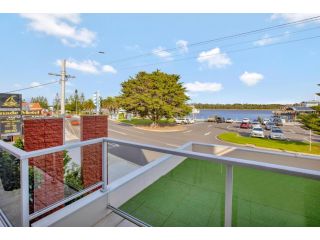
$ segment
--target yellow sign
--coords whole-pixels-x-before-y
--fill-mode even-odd
[[[11,96],[7,98],[3,104],[4,107],[19,107],[19,103],[13,98],[16,96]]]

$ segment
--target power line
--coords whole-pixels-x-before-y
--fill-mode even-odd
[[[268,37],[264,37],[260,38],[237,42],[228,44],[220,45],[219,46],[220,50],[222,48],[230,47],[243,44],[252,43],[262,40],[271,40],[276,39],[280,37],[287,36],[299,33],[315,30],[320,29],[319,25],[318,27],[314,27],[300,30],[291,32],[289,33],[285,33],[274,35]],[[203,50],[198,50],[190,52],[188,53],[195,53],[201,51],[207,51],[210,49],[201,49]],[[172,57],[181,56],[185,54],[178,54],[180,53],[171,55]],[[120,67],[118,70],[124,69]],[[174,60],[170,60],[171,63]],[[169,60],[168,61],[169,63]]]
[[[52,81],[47,83],[39,84],[37,84],[37,85],[24,88],[14,90],[6,92],[4,93],[12,93],[20,91],[27,90],[39,87],[48,85],[53,84],[60,82],[60,80],[55,80],[57,81]]]
[[[276,25],[259,29],[244,32],[226,36],[212,39],[198,42],[195,42],[188,45],[188,48],[200,45],[207,44],[213,42],[218,42],[224,40],[240,37],[247,36],[247,35],[259,33],[264,32],[270,30],[288,27],[294,25],[296,25],[304,23],[311,22],[319,20],[320,16],[320,15],[313,17],[304,19],[283,24]],[[149,52],[145,53],[126,58],[124,58],[118,59],[107,63],[110,64],[120,62],[127,61],[146,56],[149,56],[154,54],[154,52]],[[181,47],[174,47],[172,48],[163,49],[156,52],[159,52],[157,53],[166,52],[170,52],[181,49]]]
[[[270,47],[271,46],[288,44],[292,43],[297,42],[314,39],[316,38],[320,38],[320,35],[316,35],[318,36],[314,36],[305,38],[298,39],[282,42],[272,44],[261,46],[247,48],[235,50],[234,51],[224,52],[228,54],[233,53],[245,51],[255,49],[266,47]],[[166,61],[152,63],[148,64],[134,66],[130,67],[117,69],[120,70],[125,70],[133,68],[145,67],[150,66],[156,65],[169,63],[176,62],[184,61],[194,59],[199,57],[197,56],[191,56],[193,57],[182,58],[174,60],[170,60]],[[214,54],[209,54],[205,56],[207,57],[217,55],[216,53]]]

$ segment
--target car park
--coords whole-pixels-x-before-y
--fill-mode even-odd
[[[278,127],[272,127],[269,137],[270,139],[274,139],[285,140],[286,138],[282,130]]]
[[[247,129],[251,128],[252,127],[250,123],[251,122],[243,122],[240,124],[240,128]]]
[[[262,138],[266,137],[264,135],[263,129],[260,127],[253,127],[250,134],[251,137],[258,137]]]

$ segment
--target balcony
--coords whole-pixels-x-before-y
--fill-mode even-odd
[[[320,208],[318,203],[320,199],[320,158],[315,156],[219,145],[214,145],[190,142],[176,149],[165,148],[108,138],[101,138],[30,152],[26,152],[0,141],[1,155],[0,170],[0,206],[3,225],[24,226],[199,226],[320,226]],[[101,147],[102,151],[92,151],[92,157],[96,158],[101,153],[101,172],[96,175],[100,178],[81,179],[77,184],[66,180],[66,174],[63,169],[42,167],[48,159],[58,159],[66,149],[71,159],[68,167],[77,166],[82,168],[85,163],[80,160],[85,148],[96,149]],[[89,173],[82,171],[82,176]]]

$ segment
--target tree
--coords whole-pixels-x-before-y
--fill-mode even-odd
[[[115,114],[115,113],[119,108],[119,99],[116,97],[108,97],[106,98],[101,100],[101,108],[106,109],[108,110],[109,114]]]
[[[96,107],[92,99],[87,99],[89,100],[84,101],[83,105],[83,109],[90,112],[91,114],[92,112],[95,108]]]
[[[31,99],[31,103],[35,103],[38,102],[43,109],[48,109],[48,101],[46,97],[42,96],[37,96],[39,97],[32,97]]]
[[[186,94],[186,90],[183,86],[182,82],[179,82],[181,76],[173,74],[168,74],[158,70],[151,73],[140,72],[134,77],[129,77],[131,78],[121,84],[122,87],[120,99],[122,107],[129,112],[137,113],[142,117],[148,117],[153,121],[153,125],[157,125],[162,117],[168,118],[184,116],[191,112],[191,108],[185,103],[190,99]]]
[[[58,111],[60,108],[60,98],[58,93],[57,92],[53,102],[53,107],[55,111]]]

